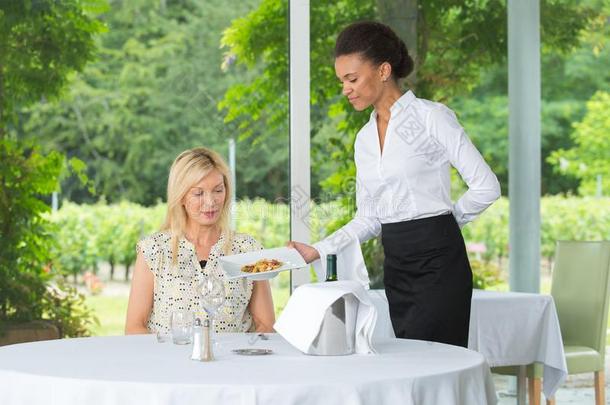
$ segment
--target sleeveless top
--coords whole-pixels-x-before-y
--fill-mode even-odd
[[[207,318],[195,291],[197,285],[207,276],[217,278],[224,284],[226,297],[224,306],[215,317],[215,332],[246,332],[255,330],[252,317],[248,309],[253,287],[253,282],[244,278],[227,281],[218,260],[223,255],[224,235],[212,246],[206,265],[202,268],[198,260],[193,244],[183,237],[179,241],[176,266],[172,264],[171,237],[169,232],[161,231],[144,238],[137,243],[137,249],[143,256],[154,277],[154,293],[153,306],[147,325],[149,332],[154,333],[158,331],[170,333],[170,316],[173,311],[188,310],[203,320]],[[262,249],[261,244],[249,235],[235,233],[233,237],[231,254],[238,254]]]

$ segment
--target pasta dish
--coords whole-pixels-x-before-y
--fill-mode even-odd
[[[241,271],[248,273],[258,273],[270,271],[275,270],[282,266],[283,263],[275,259],[260,259],[256,263],[242,266]]]

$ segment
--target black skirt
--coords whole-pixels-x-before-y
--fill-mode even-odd
[[[452,214],[382,225],[382,241],[385,255],[384,266],[384,282],[393,328],[397,337],[432,341],[467,347],[472,289],[472,274],[461,232]]]

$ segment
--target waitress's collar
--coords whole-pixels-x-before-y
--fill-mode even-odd
[[[390,109],[391,115],[393,116],[408,106],[416,97],[412,91],[410,89],[397,100],[393,104]],[[376,118],[376,110],[371,111],[371,119]]]

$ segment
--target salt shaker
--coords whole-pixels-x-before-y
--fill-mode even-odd
[[[214,359],[212,350],[212,346],[210,336],[210,323],[209,319],[205,319],[203,323],[203,329],[202,327],[203,336],[202,361],[213,361]]]
[[[200,318],[196,318],[193,330],[193,337],[192,352],[191,359],[193,360],[202,361],[203,359],[202,355],[203,335],[203,330]]]

